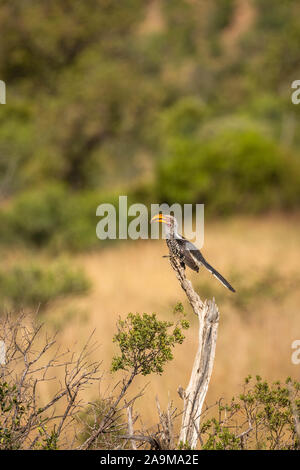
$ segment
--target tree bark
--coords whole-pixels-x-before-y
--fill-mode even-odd
[[[200,421],[202,409],[207,392],[212,373],[215,355],[219,317],[219,312],[214,300],[203,302],[193,288],[192,284],[186,277],[185,270],[181,265],[179,260],[170,255],[170,262],[195,314],[198,316],[199,325],[198,342],[198,349],[195,358],[189,383],[185,391],[180,387],[178,391],[183,400],[183,411],[181,428],[179,438],[179,446],[187,446],[192,449],[196,448],[199,437]]]

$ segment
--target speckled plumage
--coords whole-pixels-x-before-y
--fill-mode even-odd
[[[200,267],[203,266],[230,291],[235,292],[235,290],[227,280],[214,268],[207,262],[198,248],[192,243],[177,233],[177,222],[175,218],[169,215],[164,217],[164,223],[167,225],[166,230],[166,242],[169,249],[170,256],[177,258],[185,269],[186,266],[195,271],[199,272]]]

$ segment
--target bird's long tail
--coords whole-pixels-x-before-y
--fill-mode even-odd
[[[237,292],[235,290],[225,278],[216,270],[203,258],[201,261],[202,263],[213,275],[215,277],[227,288],[231,291],[233,292]]]

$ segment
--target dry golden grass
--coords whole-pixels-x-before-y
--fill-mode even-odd
[[[167,251],[164,241],[148,241],[117,243],[106,250],[73,258],[73,264],[82,266],[93,282],[93,288],[88,297],[61,302],[45,314],[48,323],[61,320],[60,316],[65,308],[75,307],[87,314],[70,317],[64,324],[58,339],[64,346],[79,349],[94,328],[95,338],[102,345],[94,358],[103,361],[103,371],[107,371],[104,384],[115,382],[122,377],[109,374],[111,359],[116,350],[112,340],[118,315],[123,317],[129,312],[156,312],[160,319],[173,319],[173,308],[178,301],[183,302],[191,322],[184,344],[176,348],[173,361],[167,366],[163,375],[140,378],[134,386],[132,392],[149,382],[145,395],[137,405],[145,424],[149,425],[156,422],[155,395],[159,397],[161,404],[166,407],[169,396],[180,409],[181,401],[176,392],[179,385],[186,386],[190,373],[197,343],[196,322],[166,258],[161,258]],[[236,273],[234,284],[237,294],[227,291],[205,270],[197,274],[189,271],[188,276],[197,284],[201,278],[210,286],[219,305],[221,315],[215,363],[207,400],[210,405],[222,396],[228,399],[239,392],[244,379],[249,374],[258,374],[267,379],[285,379],[288,375],[300,379],[299,367],[291,363],[291,342],[299,337],[299,316],[300,294],[299,289],[292,287],[288,295],[277,298],[275,293],[264,298],[263,292],[257,299],[252,299],[246,312],[231,303],[231,296],[239,294],[239,279]],[[205,245],[202,251],[208,261],[230,280],[232,272],[240,273],[243,281],[251,278],[271,267],[285,279],[291,280],[298,272],[300,240],[299,234],[300,222],[298,216],[236,217],[223,221],[206,222],[205,231]],[[96,391],[89,391],[89,400],[96,396]]]

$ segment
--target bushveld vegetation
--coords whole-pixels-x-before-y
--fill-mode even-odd
[[[182,299],[165,260],[166,249],[159,243],[100,241],[96,238],[96,207],[103,202],[118,205],[119,194],[128,194],[128,203],[204,203],[206,220],[204,254],[238,287],[236,295],[231,297],[206,274],[192,275],[195,288],[205,297],[215,297],[222,310],[216,362],[207,407],[203,412],[199,447],[206,449],[294,449],[300,446],[297,425],[299,410],[299,383],[289,376],[298,373],[290,359],[292,342],[298,330],[299,280],[296,254],[299,250],[300,154],[300,107],[291,103],[291,81],[299,79],[300,3],[296,0],[163,1],[55,0],[51,2],[0,0],[0,27],[3,38],[0,44],[0,79],[6,81],[7,103],[0,106],[0,325],[12,334],[7,365],[0,368],[0,449],[130,448],[134,442],[127,437],[133,430],[140,438],[134,446],[162,448],[186,447],[176,441],[181,417],[176,388],[186,382],[195,349],[195,318],[178,324],[169,317],[173,305]],[[91,348],[88,360],[84,340],[93,329],[102,349]],[[97,394],[93,384],[98,382],[98,373],[112,370],[103,382],[108,394]],[[51,351],[64,344],[75,356],[51,356]],[[165,438],[165,419],[172,421],[173,434]],[[148,389],[140,393],[145,385],[143,374],[152,378]],[[46,379],[51,370],[57,379],[55,383]],[[242,385],[244,376],[260,374]],[[23,308],[30,316],[16,318]],[[165,406],[168,390],[174,400]],[[136,365],[136,376],[126,387]],[[153,352],[155,360],[149,363],[149,351]],[[59,331],[56,337],[49,339],[56,327]],[[135,311],[159,313],[138,315]],[[154,402],[156,394],[164,406]],[[33,315],[38,324],[30,326]],[[41,334],[46,329],[48,340]]]
[[[207,213],[222,215],[239,211],[260,212],[273,209],[295,209],[299,203],[300,172],[299,153],[299,108],[290,102],[291,83],[299,71],[296,43],[299,32],[299,4],[294,0],[287,2],[273,1],[270,9],[264,1],[196,2],[192,3],[182,0],[166,4],[158,0],[149,3],[135,0],[123,5],[95,0],[82,3],[75,1],[66,11],[59,0],[46,5],[37,2],[21,5],[15,0],[0,4],[0,23],[5,39],[0,60],[1,78],[7,82],[9,97],[6,105],[0,108],[1,135],[0,140],[0,194],[5,207],[1,211],[2,225],[0,235],[0,243],[14,240],[41,246],[50,244],[60,248],[83,249],[94,246],[95,206],[104,201],[112,202],[121,190],[142,202],[206,203]]]
[[[185,442],[175,443],[178,439],[174,427],[182,414],[169,403],[167,412],[162,411],[157,400],[159,422],[155,428],[145,429],[141,417],[133,413],[134,404],[148,389],[144,389],[131,398],[128,392],[137,375],[163,374],[165,363],[173,359],[172,350],[176,344],[181,344],[185,338],[183,332],[190,326],[183,313],[176,323],[161,321],[154,315],[129,314],[125,320],[119,319],[118,330],[113,339],[118,345],[121,354],[112,358],[112,371],[125,370],[126,374],[121,384],[115,386],[108,396],[101,396],[88,405],[82,398],[82,391],[94,382],[101,382],[101,366],[99,362],[93,363],[90,359],[91,350],[96,346],[91,337],[79,353],[58,350],[55,337],[44,336],[42,325],[36,325],[23,315],[15,318],[9,316],[1,320],[1,338],[5,338],[7,348],[5,364],[0,365],[0,449],[5,450],[36,449],[55,450],[66,448],[93,449],[122,449],[130,447],[161,449],[188,448]],[[284,385],[279,382],[269,384],[258,376],[254,382],[247,377],[241,394],[226,405],[221,398],[217,404],[204,410],[199,436],[199,448],[233,450],[254,449],[291,450],[300,448],[300,432],[298,415],[300,410],[300,383],[288,378]],[[63,368],[65,378],[49,399],[41,396],[41,385],[50,381],[58,368]],[[43,349],[36,349],[35,342],[43,335]],[[63,407],[61,413],[56,410],[60,401]],[[207,419],[212,410],[216,415]],[[177,312],[182,312],[182,306],[176,308]]]
[[[82,272],[73,270],[64,263],[54,263],[48,267],[43,264],[31,264],[27,261],[25,265],[19,264],[15,265],[8,269],[0,271],[0,280],[1,308],[8,311],[11,310],[17,311],[21,308],[33,308],[38,306],[42,309],[46,308],[54,300],[67,295],[76,295],[85,294],[90,289],[90,284],[88,280]]]

